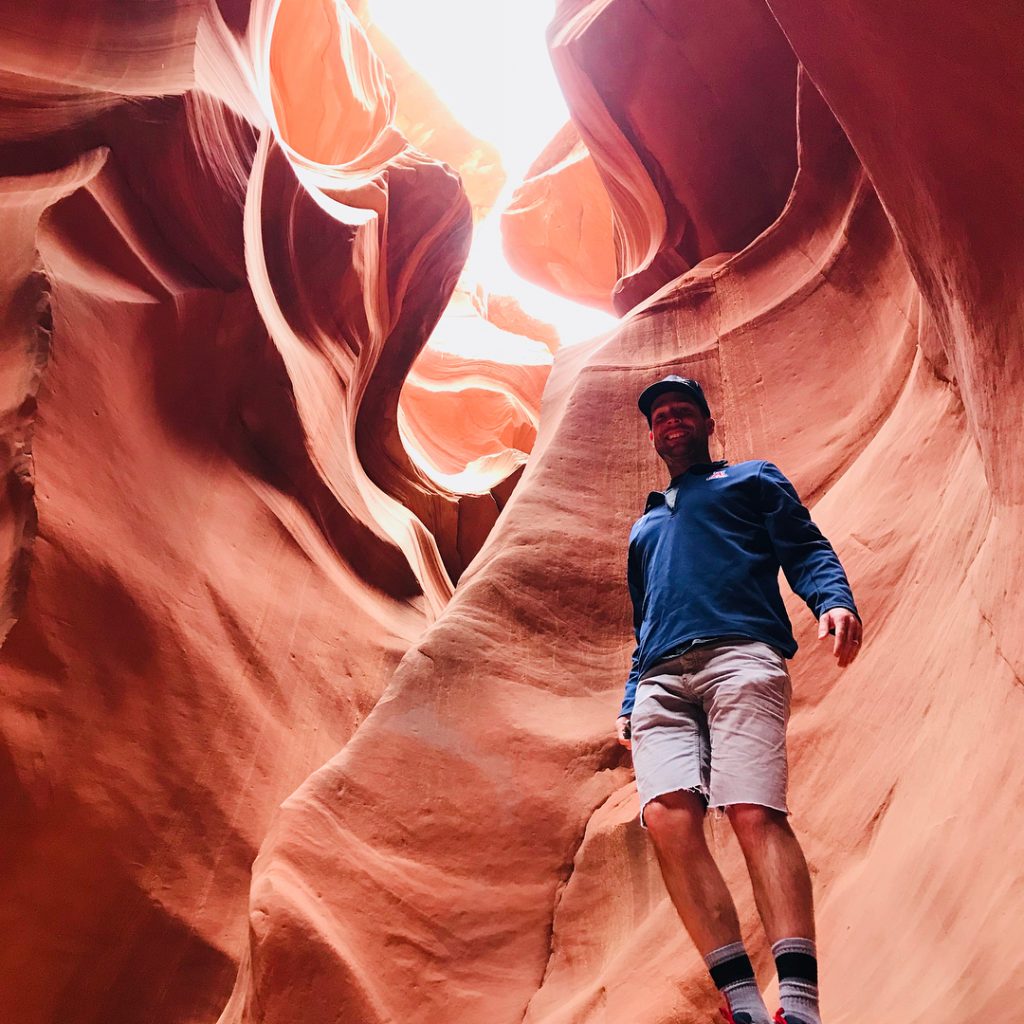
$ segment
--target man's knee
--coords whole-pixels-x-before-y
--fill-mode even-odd
[[[734,804],[725,809],[730,822],[738,838],[743,845],[762,842],[780,833],[792,834],[787,815],[782,811],[756,804]]]
[[[660,795],[647,803],[643,810],[643,820],[655,845],[684,844],[696,841],[704,842],[704,831],[705,804],[701,796],[695,792],[682,790]]]

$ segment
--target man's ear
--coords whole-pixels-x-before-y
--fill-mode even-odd
[[[649,439],[652,444],[653,444],[654,440],[653,430],[649,430]]]
[[[709,417],[707,420],[707,433],[710,438],[713,435],[715,431],[716,422],[713,418]]]

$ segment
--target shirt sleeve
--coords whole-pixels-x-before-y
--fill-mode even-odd
[[[639,635],[642,622],[643,592],[642,568],[639,564],[631,543],[629,551],[627,567],[627,579],[630,597],[632,602],[634,634],[636,642],[632,656],[631,667],[625,686],[625,691],[618,717],[631,715],[635,699],[635,694],[639,679]]]
[[[804,600],[816,618],[836,607],[845,607],[860,618],[846,574],[832,546],[812,520],[792,484],[774,464],[765,462],[759,475],[762,504],[768,534],[786,578],[794,592]]]

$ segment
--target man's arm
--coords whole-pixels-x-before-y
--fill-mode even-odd
[[[635,698],[635,694],[639,678],[639,638],[642,621],[643,589],[642,570],[636,558],[631,544],[627,564],[627,581],[633,612],[633,624],[636,643],[632,656],[631,667],[625,686],[625,691],[617,722],[617,734],[619,742],[628,748],[631,746],[630,731],[630,718]]]
[[[832,546],[814,523],[791,483],[773,463],[765,463],[760,474],[761,495],[766,527],[780,564],[793,591],[805,601],[819,622],[819,640],[834,631],[833,652],[840,666],[845,667],[857,656],[862,638],[862,625],[846,574]]]
[[[858,616],[845,607],[838,607],[825,612],[820,616],[818,636],[819,641],[823,639],[830,633],[834,634],[833,653],[837,660],[839,667],[843,668],[852,662],[859,652],[862,639],[862,625]]]

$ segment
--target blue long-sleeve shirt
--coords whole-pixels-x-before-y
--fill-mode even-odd
[[[834,549],[811,519],[791,483],[773,463],[758,460],[731,465],[726,462],[694,466],[673,480],[668,491],[650,494],[644,515],[634,524],[630,534],[627,572],[637,642],[620,715],[631,714],[638,681],[650,667],[697,640],[733,636],[765,642],[790,659],[798,649],[779,589],[778,577],[780,566],[794,592],[806,602],[815,617],[839,606],[858,614],[850,586]]]

